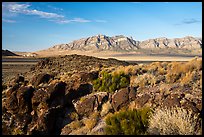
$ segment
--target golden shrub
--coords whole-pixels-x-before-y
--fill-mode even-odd
[[[198,78],[198,76],[195,71],[191,72],[187,72],[184,77],[182,77],[180,81],[182,85],[189,85],[195,82],[196,82],[196,81]]]
[[[148,71],[153,73],[157,71],[158,67],[162,67],[161,66],[159,62],[154,62],[149,65],[148,66]]]
[[[110,102],[109,101],[107,102],[102,105],[102,109],[100,114],[102,117],[106,115],[107,113],[108,115],[108,113],[112,108],[112,106]]]
[[[169,83],[173,83],[178,81],[181,76],[181,73],[174,73],[168,72],[170,73],[167,73],[165,77],[166,77],[166,82]]]
[[[75,112],[71,112],[69,115],[70,119],[73,120],[78,120],[79,118],[78,114]]]
[[[133,75],[137,74],[139,67],[138,65],[130,65],[128,66],[120,66],[115,69],[116,70],[111,73],[114,74],[120,74],[122,72],[126,75]]]
[[[168,66],[168,71],[174,74],[180,73],[184,72],[184,68],[181,66],[184,66],[184,64],[180,62],[173,62],[168,65],[169,67]]]
[[[152,85],[152,86],[156,84],[157,83],[157,79],[154,75],[146,73],[145,74],[137,76],[133,76],[130,80],[131,80],[130,84],[131,86],[143,88],[148,85]]]
[[[18,128],[14,128],[12,132],[11,131],[11,135],[25,135],[25,134],[22,129]]]
[[[84,119],[83,122],[84,123],[86,128],[90,130],[94,128],[93,127],[97,124],[97,120],[95,119]]]
[[[196,114],[194,115],[192,111],[177,107],[171,108],[169,109],[165,107],[166,108],[157,108],[150,118],[149,121],[149,126],[148,131],[150,135],[194,135],[199,134],[199,133],[196,127],[198,123],[198,115]]]
[[[200,83],[199,82],[200,85],[201,90],[202,88],[202,72],[201,74]]]
[[[191,67],[190,69],[202,70],[202,58],[194,57],[196,58],[194,58],[188,62],[186,64]]]
[[[96,112],[94,112],[88,117],[92,119],[97,119],[98,120],[100,116],[100,114],[97,110]]]
[[[69,124],[69,127],[73,130],[75,130],[80,128],[84,125],[83,124],[81,121],[77,120],[72,122]]]
[[[90,130],[96,125],[99,119],[100,113],[99,112],[96,112],[92,113],[89,117],[89,118],[84,119],[83,122],[86,128]]]
[[[134,75],[135,76],[131,76],[130,79],[130,85],[131,87],[135,87],[136,83],[135,85],[135,79],[138,77]]]
[[[164,75],[168,72],[164,69],[166,68],[159,67],[158,70],[158,75]]]

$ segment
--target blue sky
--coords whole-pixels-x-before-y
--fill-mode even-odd
[[[36,51],[48,48],[56,44],[68,43],[74,40],[99,34],[104,34],[108,36],[120,35],[131,36],[136,40],[140,40],[140,41],[152,38],[164,37],[171,38],[178,38],[188,36],[202,37],[202,2],[15,2],[4,2],[2,5],[2,49],[7,49],[13,51]]]

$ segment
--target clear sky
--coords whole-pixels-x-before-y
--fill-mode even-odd
[[[131,36],[136,40],[140,40],[140,41],[152,38],[164,37],[171,38],[180,38],[186,36],[202,37],[202,2],[21,2],[17,3],[11,2],[4,2],[2,5],[2,49],[7,49],[13,51],[34,51],[46,49],[56,44],[68,43],[74,40],[100,34],[104,34],[108,36],[120,35]]]

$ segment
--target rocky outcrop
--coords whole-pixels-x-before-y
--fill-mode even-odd
[[[136,109],[146,107],[154,108],[161,107],[171,107],[175,106],[182,107],[186,109],[190,109],[195,113],[202,113],[202,98],[201,81],[194,81],[194,87],[187,85],[182,85],[179,83],[166,83],[163,81],[159,83],[142,86],[130,87],[119,89],[113,93],[93,91],[93,81],[100,77],[101,73],[96,64],[99,63],[104,66],[113,67],[117,67],[121,65],[128,65],[130,63],[118,61],[113,59],[105,60],[101,60],[96,58],[73,55],[69,56],[54,58],[48,58],[38,63],[30,72],[25,75],[18,75],[2,93],[2,124],[3,134],[41,135],[78,134],[103,134],[105,131],[105,118],[109,113],[113,113],[123,109]],[[89,68],[83,64],[91,65],[92,69]],[[69,71],[72,69],[79,69],[79,71]],[[56,72],[49,70],[49,68],[55,69]],[[57,68],[62,64],[59,63],[64,63],[61,68]],[[202,70],[198,67],[197,72]],[[91,123],[86,123],[82,124],[82,123],[87,121]],[[199,72],[199,77],[202,72]]]
[[[202,47],[202,39],[189,36],[188,36],[181,38],[169,39],[164,37],[140,41],[133,40],[131,36],[131,38],[121,35],[110,37],[103,35],[98,35],[90,37],[79,39],[67,44],[62,44],[56,45],[48,49],[49,50],[78,50],[87,51],[91,50],[98,51],[104,50],[123,51],[133,51],[139,49],[146,49],[165,48],[170,48],[189,49],[201,49]]]
[[[31,113],[32,109],[32,106],[31,99],[33,95],[34,89],[32,86],[26,86],[24,87],[20,87],[18,90],[16,95],[18,103],[19,111],[18,109],[19,113],[18,111],[19,114]]]
[[[124,66],[131,65],[135,65],[138,63],[130,63],[125,61],[121,61],[114,59],[102,59],[90,56],[78,55],[74,54],[72,55],[68,55],[61,57],[52,57],[46,58],[40,61],[33,67],[31,69],[26,75],[30,75],[30,77],[33,77],[33,74],[38,74],[40,71],[54,76],[55,77],[61,77],[61,75],[66,75],[66,73],[68,78],[68,73],[73,74],[73,73],[84,72],[88,72],[98,70],[102,67],[116,67],[121,65]],[[92,77],[91,75],[90,78],[93,77],[93,79],[95,74],[94,73]],[[83,74],[77,74],[80,75],[85,75]]]
[[[41,73],[33,77],[31,81],[32,85],[36,86],[35,87],[42,83],[48,83],[48,82],[53,76],[50,75],[45,73]]]
[[[79,100],[73,101],[74,106],[78,114],[82,116],[84,115],[86,116],[90,115],[93,111],[96,111],[101,110],[102,104],[106,102],[107,100],[108,102],[108,94],[105,92],[98,92],[100,93],[90,94],[88,95],[80,98]]]
[[[121,108],[129,103],[130,101],[135,99],[136,93],[136,89],[133,87],[127,87],[129,88],[125,88],[121,89],[112,95],[112,105],[115,111],[117,111]]]

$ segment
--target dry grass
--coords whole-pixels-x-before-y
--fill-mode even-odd
[[[200,79],[200,72],[202,69],[202,59],[195,58],[188,62],[173,62],[169,63],[165,62],[161,63],[162,62],[156,62],[146,65],[140,65],[125,67],[121,67],[117,69],[118,72],[123,71],[127,74],[131,75],[130,80],[130,86],[140,87],[142,88],[148,85],[154,86],[154,85],[159,83],[162,81],[170,84],[179,82],[183,85],[193,85],[193,83],[197,83],[198,80],[203,81],[201,80]]]
[[[81,121],[77,120],[72,122],[69,124],[69,127],[73,130],[75,130],[80,128],[84,125],[83,124]]]
[[[197,81],[198,80],[203,78],[199,78],[198,72],[197,74],[196,71],[192,71],[194,72],[187,72],[184,77],[181,78],[180,81],[182,85],[191,85]]]
[[[99,119],[100,114],[98,113],[100,112],[96,112],[92,113],[89,117],[89,118],[84,119],[83,122],[84,123],[86,128],[89,130],[93,129],[96,125]]]
[[[201,77],[199,83],[201,90],[202,88],[202,74],[201,72]]]
[[[152,86],[156,84],[157,83],[157,79],[154,75],[146,73],[145,74],[137,76],[132,76],[130,79],[130,86],[143,88],[148,85],[152,85]]]
[[[175,62],[169,63],[167,67],[168,67],[168,71],[169,69],[172,73],[176,74],[174,73],[183,73],[192,72],[194,70],[201,70],[202,68],[202,59],[198,58],[195,58],[185,63],[179,62]]]
[[[112,70],[112,74],[114,74],[114,75],[122,73],[122,72],[126,75],[135,75],[139,73],[140,66],[136,65],[130,65],[128,66],[121,66],[117,67],[113,72]]]
[[[96,124],[97,124],[97,120],[95,119],[84,119],[84,121],[83,121],[85,125],[85,127],[89,130],[93,129]]]
[[[193,135],[200,134],[196,128],[197,125],[198,115],[193,115],[192,111],[177,107],[169,109],[165,108],[160,108],[156,109],[152,116],[150,117],[149,122],[149,128],[148,130],[149,134],[158,135]]]
[[[108,113],[112,108],[112,106],[110,102],[109,101],[107,102],[104,104],[103,104],[101,113],[100,113],[102,117],[106,115],[107,113],[108,115]]]
[[[78,120],[79,118],[78,114],[75,112],[71,112],[69,115],[70,119],[73,120]]]

